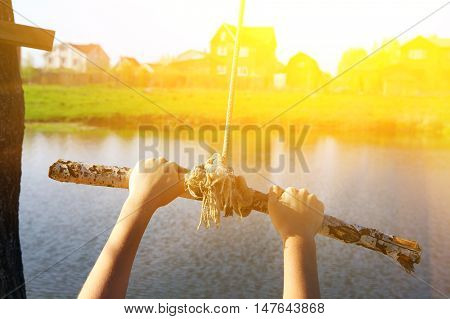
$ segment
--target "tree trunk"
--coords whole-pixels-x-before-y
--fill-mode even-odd
[[[18,48],[0,43],[0,297],[13,298],[26,298],[19,234],[19,221],[18,216],[21,173],[21,157],[24,132],[24,100],[21,80],[19,71]],[[11,0],[0,0],[0,20],[14,22]]]

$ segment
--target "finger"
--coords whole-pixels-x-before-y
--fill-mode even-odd
[[[298,192],[298,190],[294,187],[289,187],[284,190],[283,195],[286,194],[293,197],[297,197],[296,196]]]
[[[301,188],[298,192],[298,198],[304,203],[306,203],[308,198],[309,194],[308,190],[304,188]]]
[[[284,202],[284,203],[296,206],[298,205],[300,201],[299,198],[299,190],[294,187],[289,187],[285,189],[280,198],[280,201]]]
[[[283,189],[277,185],[272,185],[269,189],[268,196],[269,194],[269,200],[277,201],[281,196],[283,193]]]
[[[270,216],[270,213],[273,209],[277,205],[279,204],[280,192],[282,193],[282,189],[276,185],[274,185],[269,188],[268,197],[268,211]]]
[[[185,174],[189,172],[189,170],[181,166],[176,163],[171,161],[169,162],[168,163],[166,159],[166,165],[168,166],[175,171],[180,174]]]
[[[310,194],[309,196],[308,194],[307,204],[308,202],[308,207],[312,208],[314,211],[315,212],[323,215],[323,212],[324,208],[323,203],[319,200],[318,199],[315,194]]]
[[[315,194],[312,193],[307,196],[307,202],[308,206],[309,206],[315,209],[318,209],[318,200]]]
[[[168,161],[170,162],[167,162],[160,165],[164,168],[163,169],[164,173],[181,175],[185,176],[184,175],[186,170],[182,168],[177,164],[174,162]]]
[[[157,160],[157,162],[163,164],[163,163],[167,163],[169,161],[163,157],[159,157]]]

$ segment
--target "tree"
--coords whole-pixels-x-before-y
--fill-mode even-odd
[[[19,234],[19,221],[18,217],[21,171],[21,163],[22,145],[24,133],[24,99],[19,69],[19,52],[17,47],[0,43],[0,297],[17,298],[26,298]],[[14,22],[11,0],[0,0],[0,20]]]

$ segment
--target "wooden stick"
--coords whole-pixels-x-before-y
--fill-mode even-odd
[[[354,244],[381,253],[390,257],[396,261],[409,273],[414,271],[414,264],[420,263],[421,249],[419,244],[415,241],[395,236],[385,234],[375,229],[347,223],[329,215],[325,215],[322,227],[319,233],[324,236],[338,240],[342,242]],[[49,177],[57,181],[88,185],[111,187],[128,189],[128,182],[131,169],[126,167],[109,166],[101,165],[92,165],[78,162],[59,160],[49,167]],[[253,210],[267,214],[268,210],[267,206],[268,196],[258,191],[254,191],[254,197],[252,206]],[[182,197],[194,199],[187,194]]]
[[[0,21],[0,43],[5,43],[11,45],[20,46],[43,50],[48,51],[52,50],[53,46],[55,31],[38,28],[2,21]]]

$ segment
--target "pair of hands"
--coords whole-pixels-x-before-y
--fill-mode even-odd
[[[320,228],[323,220],[324,205],[314,194],[310,194],[306,189],[299,189],[291,187],[284,190],[277,186],[272,186],[269,191],[269,200],[268,205],[269,215],[275,228],[284,242],[291,237],[305,238],[309,239],[313,238]],[[184,193],[184,181],[183,177],[187,170],[181,167],[174,162],[170,162],[163,158],[157,159],[148,159],[137,163],[130,176],[129,187],[130,192],[127,202],[129,202],[145,211],[149,212],[145,217],[150,218],[156,209],[166,205]]]

